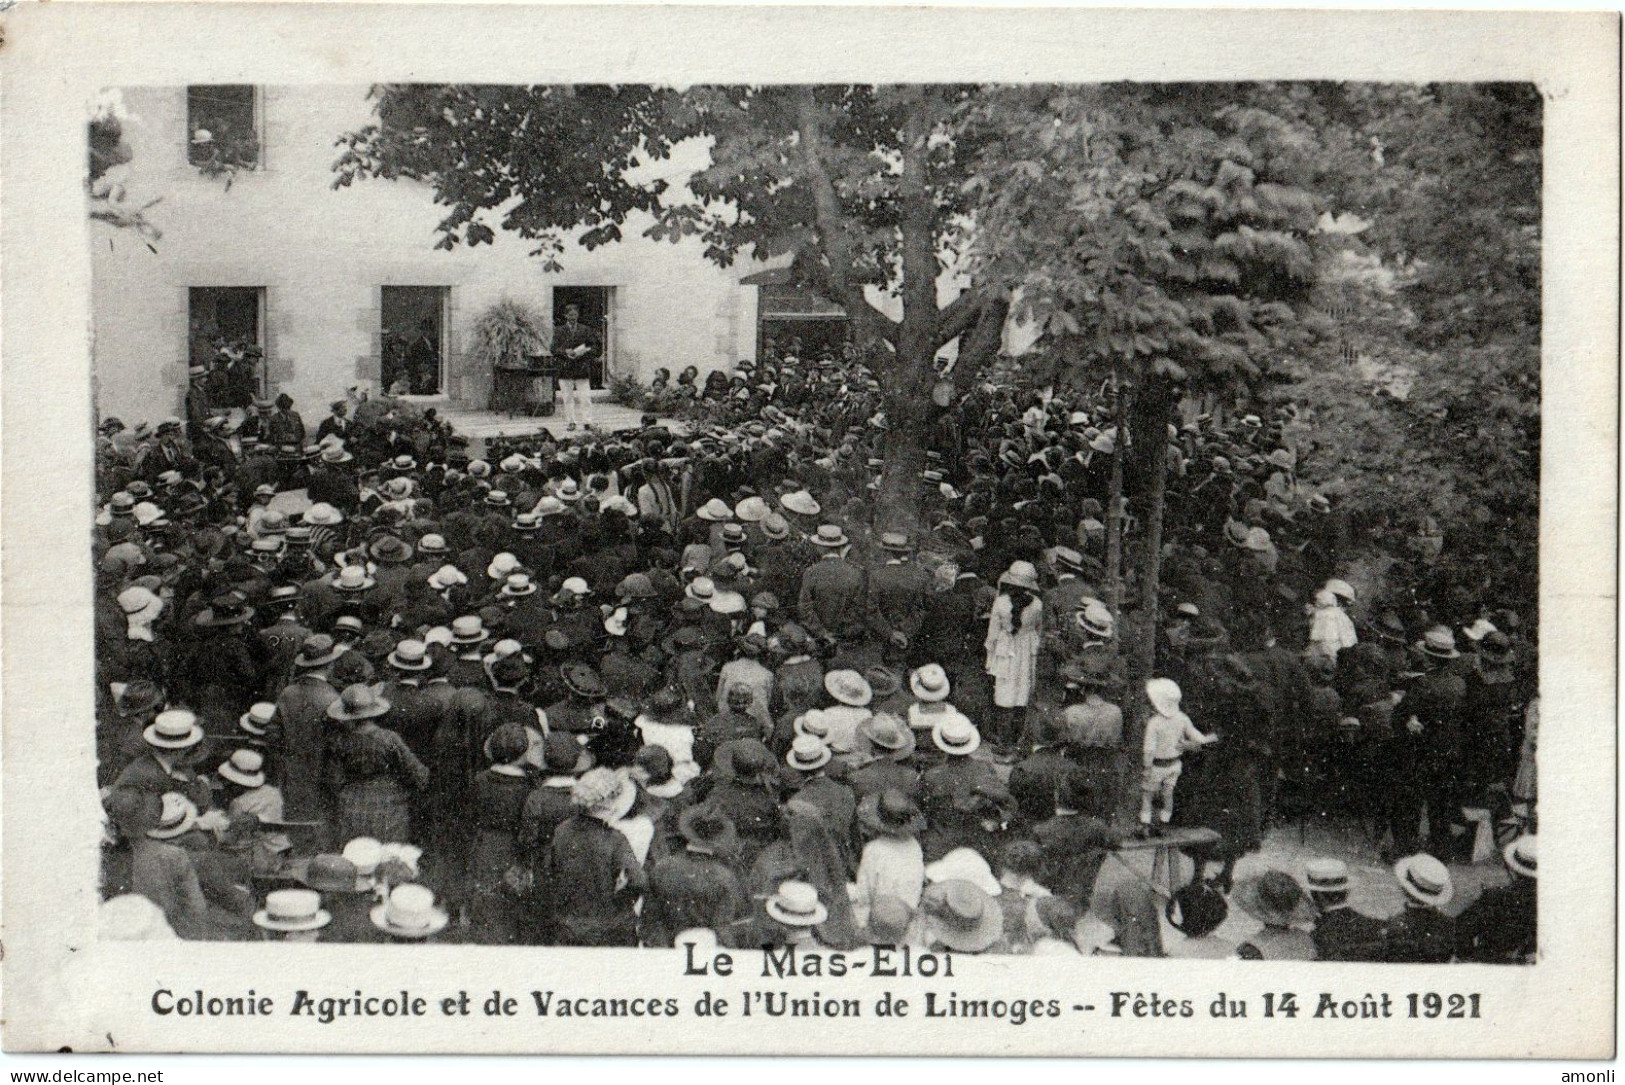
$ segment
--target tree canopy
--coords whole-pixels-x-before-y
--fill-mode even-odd
[[[439,246],[488,244],[500,228],[530,240],[551,268],[572,240],[593,249],[636,229],[657,239],[699,238],[708,259],[727,267],[748,251],[760,259],[789,256],[798,282],[845,308],[871,346],[891,428],[881,503],[902,504],[916,475],[937,351],[961,341],[955,380],[963,388],[997,352],[1007,312],[1040,335],[1029,380],[1096,380],[1111,373],[1135,391],[1130,433],[1140,487],[1162,476],[1161,440],[1132,442],[1134,432],[1154,434],[1181,394],[1236,405],[1290,396],[1313,423],[1304,431],[1306,478],[1341,489],[1350,504],[1434,518],[1483,556],[1495,548],[1472,536],[1494,527],[1508,548],[1485,568],[1510,563],[1531,570],[1538,509],[1540,100],[1529,85],[1373,85],[1352,83],[971,86],[378,86],[374,122],[341,137],[334,185],[387,177],[427,182],[447,213],[438,225]],[[676,149],[702,140],[709,153],[693,168],[682,167]],[[966,288],[943,303],[938,284],[959,276]]]

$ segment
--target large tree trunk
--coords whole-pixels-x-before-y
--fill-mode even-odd
[[[917,358],[911,366],[901,358],[894,358],[886,396],[886,413],[889,429],[882,444],[883,472],[873,521],[878,531],[901,530],[918,536],[921,487],[921,479],[934,408],[930,398],[930,383],[933,372],[929,356],[922,362]]]
[[[930,398],[940,314],[936,298],[937,261],[934,226],[935,209],[925,182],[929,128],[924,107],[909,111],[903,142],[903,167],[899,183],[903,315],[895,338],[896,352],[878,376],[885,394],[890,431],[887,435],[877,523],[878,528],[916,531],[919,518],[920,478],[933,405]]]
[[[1127,817],[1138,802],[1138,773],[1147,707],[1143,686],[1155,673],[1159,608],[1158,604],[1166,475],[1167,424],[1172,404],[1172,390],[1166,382],[1150,376],[1137,385],[1128,414],[1134,480],[1140,484],[1135,505],[1142,513],[1141,535],[1136,555],[1139,587],[1137,602],[1122,624],[1126,669],[1124,704],[1124,735],[1128,770],[1116,808]]]
[[[1128,451],[1124,436],[1127,431],[1126,391],[1114,373],[1112,383],[1114,391],[1116,420],[1118,439],[1114,447],[1106,513],[1107,536],[1106,543],[1106,601],[1120,628],[1122,619],[1124,578],[1123,561],[1123,486],[1124,482],[1123,461]]]

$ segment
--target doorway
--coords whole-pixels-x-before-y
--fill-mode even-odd
[[[445,389],[446,317],[449,288],[441,286],[382,286],[380,303],[380,384],[384,393],[399,388],[402,394],[421,396],[439,396]]]
[[[580,323],[586,327],[596,339],[597,349],[596,356],[589,369],[590,385],[594,390],[606,387],[606,374],[613,369],[612,302],[613,287],[601,286],[571,286],[553,288],[553,311],[555,347],[559,328],[565,324],[567,309],[573,306],[578,310]]]
[[[267,384],[263,360],[265,352],[265,287],[190,287],[188,291],[189,326],[188,359],[191,366],[214,367],[226,386],[216,387],[211,393],[219,404],[246,407],[252,398],[266,394]],[[222,367],[215,364],[222,356],[230,360]]]

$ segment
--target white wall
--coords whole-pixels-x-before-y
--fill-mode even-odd
[[[178,412],[185,382],[188,286],[264,286],[267,290],[267,349],[272,385],[290,393],[311,420],[348,385],[377,378],[380,285],[451,286],[449,394],[483,404],[486,392],[480,377],[458,375],[468,327],[482,308],[505,294],[527,300],[551,316],[551,288],[563,285],[615,286],[615,361],[617,370],[647,377],[657,366],[723,368],[754,355],[757,290],[737,284],[759,264],[721,269],[705,260],[699,242],[653,242],[639,237],[643,223],[629,222],[625,241],[591,252],[570,248],[561,274],[545,275],[524,239],[500,234],[492,246],[446,252],[433,249],[440,213],[428,187],[411,182],[364,181],[336,191],[331,188],[336,137],[371,118],[364,87],[270,87],[263,89],[263,168],[238,174],[228,192],[222,179],[207,179],[188,163],[185,87],[123,89],[124,129],[134,158],[112,178],[125,184],[129,203],[163,197],[147,214],[164,232],[155,255],[129,234],[92,223],[94,363],[99,411],[133,421]]]

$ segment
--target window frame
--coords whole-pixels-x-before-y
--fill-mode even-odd
[[[185,89],[185,115],[182,134],[182,156],[187,165],[194,169],[202,169],[200,165],[192,160],[192,136],[198,126],[194,119],[194,92],[232,88],[245,88],[249,91],[252,116],[254,160],[251,165],[236,164],[235,173],[247,173],[264,172],[267,168],[266,162],[267,146],[265,137],[264,88],[258,84],[218,83],[188,84]]]

